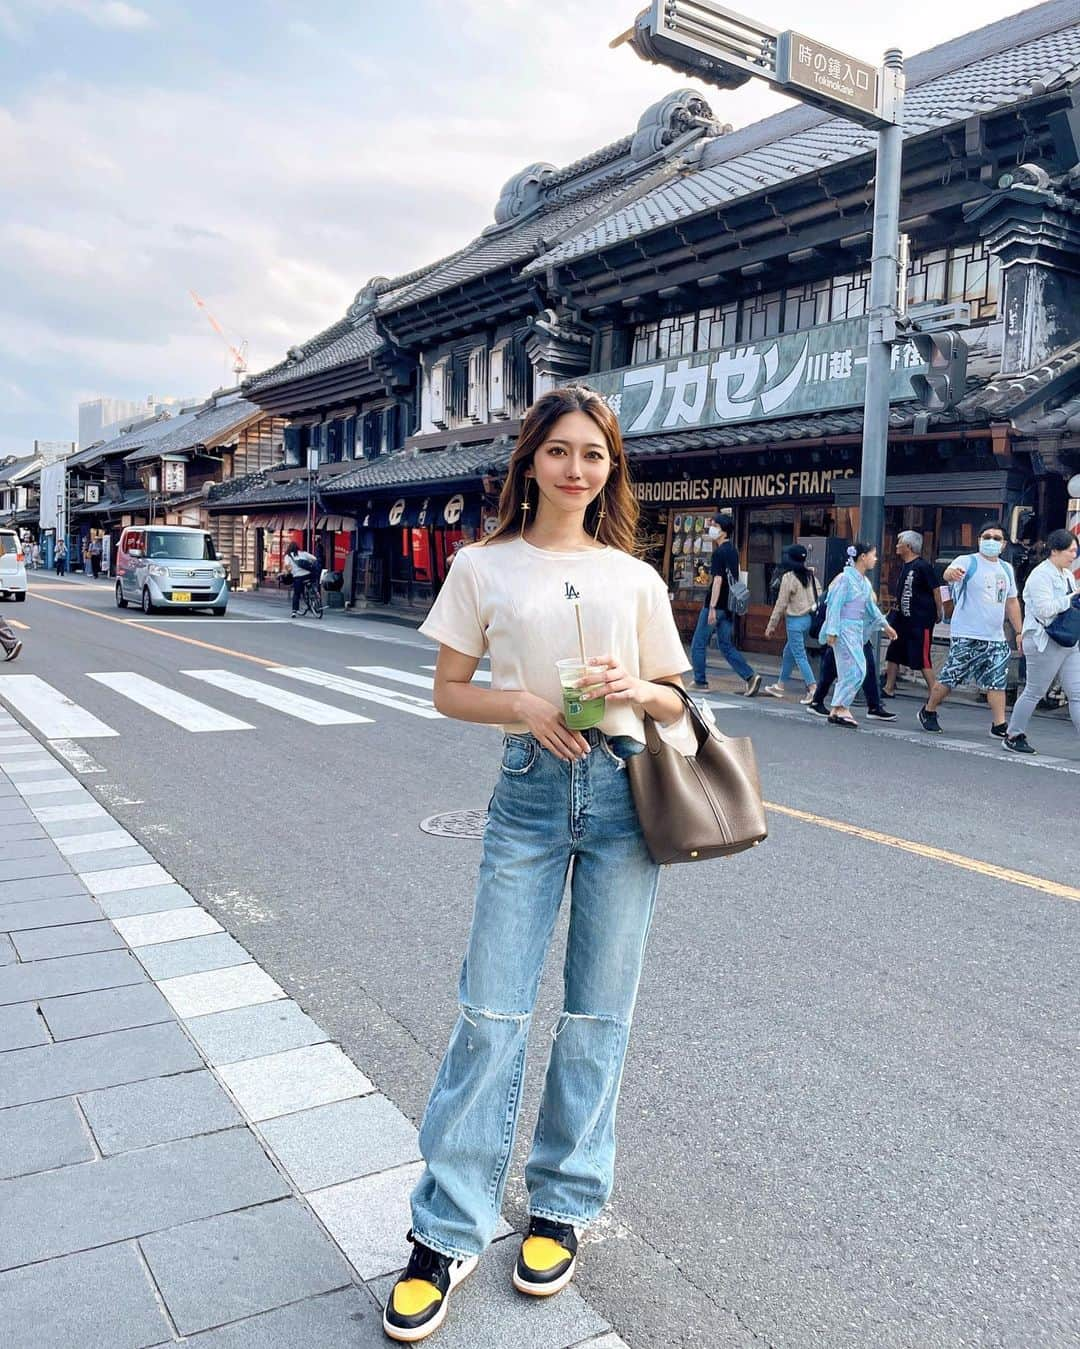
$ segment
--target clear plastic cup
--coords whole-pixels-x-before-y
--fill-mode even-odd
[[[585,698],[579,683],[591,673],[596,673],[589,665],[575,658],[557,661],[556,666],[562,688],[564,719],[568,728],[579,731],[598,726],[605,714],[606,697]]]

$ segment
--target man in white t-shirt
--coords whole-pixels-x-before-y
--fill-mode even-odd
[[[1021,650],[1022,619],[1013,568],[1000,557],[1006,541],[1004,527],[994,521],[980,530],[978,554],[958,556],[943,575],[952,588],[954,609],[951,621],[950,653],[925,706],[919,712],[919,721],[925,731],[941,733],[936,710],[955,686],[973,685],[986,693],[992,716],[990,735],[1003,739],[1006,732],[1006,685],[1010,650],[1004,627],[1006,619],[1016,634],[1017,650]]]

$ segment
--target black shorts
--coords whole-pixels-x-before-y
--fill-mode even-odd
[[[889,644],[886,654],[886,661],[914,670],[922,671],[932,667],[931,652],[932,628],[904,625],[898,628],[898,637]]]

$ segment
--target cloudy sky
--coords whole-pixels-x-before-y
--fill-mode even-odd
[[[30,452],[33,439],[74,439],[77,401],[99,395],[204,394],[231,378],[222,345],[188,295],[195,289],[233,336],[248,339],[252,371],[279,361],[287,347],[336,319],[368,277],[405,271],[457,248],[489,223],[502,182],[531,161],[562,164],[631,131],[644,107],[686,80],[606,44],[632,21],[643,0],[272,0],[0,0],[0,454]],[[768,0],[767,21],[810,31],[835,46],[874,60],[894,43],[910,53],[1027,7],[1021,0],[919,0],[854,8],[845,0]],[[708,93],[716,116],[740,126],[784,105],[756,83],[732,94]]]

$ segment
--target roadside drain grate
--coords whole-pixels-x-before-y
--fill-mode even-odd
[[[465,810],[442,813],[432,816],[420,823],[420,829],[426,833],[442,837],[482,839],[487,819],[487,812],[482,810]]]

